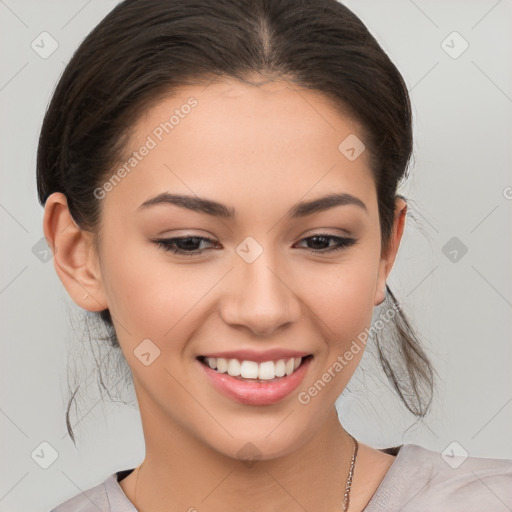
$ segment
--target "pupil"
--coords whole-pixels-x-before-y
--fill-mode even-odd
[[[189,249],[193,250],[198,248],[196,247],[200,241],[197,237],[192,237],[180,241],[180,243],[184,249]]]
[[[310,239],[314,247],[312,248],[319,248],[318,245],[319,244],[320,246],[325,245],[326,239],[326,237],[319,236],[315,236]]]

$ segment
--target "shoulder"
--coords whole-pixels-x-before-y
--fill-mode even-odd
[[[500,459],[454,455],[453,451],[442,453],[414,444],[406,444],[401,447],[394,462],[364,511],[369,512],[380,512],[386,510],[400,510],[404,512],[417,512],[434,509],[438,512],[453,512],[461,510],[468,512],[478,511],[499,512],[512,510],[512,459]]]
[[[113,473],[106,478],[105,481],[78,494],[70,498],[51,510],[50,512],[137,512],[133,506],[123,494],[119,485],[117,478],[117,473]],[[121,475],[131,470],[120,471]]]

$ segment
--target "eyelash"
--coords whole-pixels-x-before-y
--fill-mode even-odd
[[[191,257],[202,254],[204,250],[200,251],[197,250],[193,251],[184,251],[173,247],[175,246],[177,242],[185,240],[191,240],[212,242],[212,240],[208,238],[199,236],[188,236],[186,237],[182,237],[165,239],[153,240],[157,245],[161,247],[166,251]],[[315,255],[329,253],[345,249],[355,244],[358,240],[351,238],[342,237],[320,233],[303,239],[301,241],[309,240],[317,238],[324,239],[337,240],[338,242],[336,246],[326,249],[319,250],[309,249],[305,249],[311,254]]]

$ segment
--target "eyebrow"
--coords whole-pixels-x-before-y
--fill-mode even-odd
[[[165,192],[147,200],[140,205],[136,210],[143,210],[155,205],[167,204],[174,205],[191,210],[196,212],[227,219],[236,219],[236,213],[235,209],[226,205],[213,200],[193,196],[178,194],[172,194]],[[345,205],[355,205],[368,212],[366,205],[360,199],[353,195],[346,193],[333,193],[311,201],[297,203],[288,211],[288,217],[292,219],[300,218],[330,209],[334,207]]]

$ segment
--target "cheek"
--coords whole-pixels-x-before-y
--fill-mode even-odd
[[[157,343],[186,313],[190,307],[186,298],[188,293],[192,295],[191,282],[187,282],[186,275],[170,263],[165,261],[165,257],[154,244],[128,243],[123,241],[123,255],[116,254],[116,240],[110,239],[109,245],[105,247],[105,268],[108,300],[111,313],[121,326],[119,333],[123,338],[131,337],[134,343],[145,338],[155,339]]]
[[[298,282],[301,290],[301,295],[305,298],[307,306],[318,320],[318,327],[324,334],[325,339],[332,340],[345,340],[364,329],[371,321],[373,310],[378,267],[378,261],[371,251],[366,251],[362,248],[350,254],[346,259],[335,264],[311,266],[307,272],[302,272]]]
[[[211,266],[179,264],[167,257],[164,251],[154,244],[137,241],[132,244],[124,242],[123,255],[119,259],[115,252],[115,240],[111,241],[105,260],[106,274],[108,278],[108,299],[115,326],[127,359],[133,358],[133,350],[145,339],[151,339],[160,349],[164,357],[167,352],[171,358],[176,352],[185,350],[186,341],[201,324],[199,319],[208,300],[208,292],[214,289],[225,270],[213,270]]]

